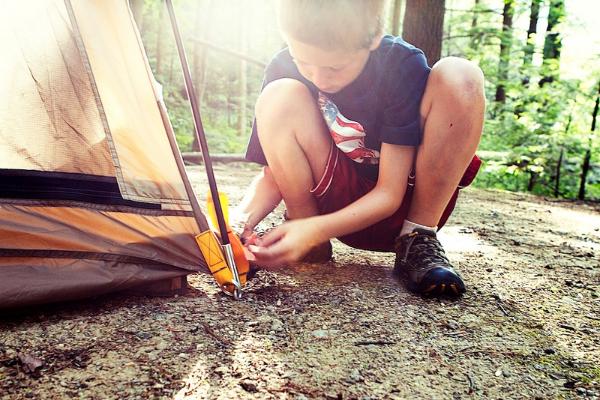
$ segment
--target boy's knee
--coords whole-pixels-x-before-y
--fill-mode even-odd
[[[466,102],[471,104],[475,101],[480,101],[484,100],[484,75],[480,68],[475,64],[465,59],[454,57],[447,57],[439,61],[433,66],[430,77],[430,82],[435,89],[453,97],[453,101]]]
[[[300,82],[294,79],[285,78],[274,81],[265,86],[258,98],[255,107],[255,115],[258,120],[270,120],[274,119],[279,122],[284,122],[310,104],[314,104],[314,101],[308,88]]]

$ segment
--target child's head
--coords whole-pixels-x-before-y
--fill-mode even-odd
[[[345,50],[349,51],[372,47],[372,43],[380,37],[383,27],[383,7],[385,0],[280,0],[278,13],[280,29],[286,38],[290,37],[298,41],[318,47],[324,50]]]
[[[382,17],[384,0],[280,0],[278,14],[280,28],[301,74],[316,85],[321,91],[335,93],[342,89],[356,79],[366,64],[370,51],[377,47],[381,39],[383,22]]]

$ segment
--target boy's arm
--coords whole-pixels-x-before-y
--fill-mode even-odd
[[[241,236],[244,240],[249,237],[255,227],[261,220],[278,206],[282,199],[281,195],[269,167],[265,165],[262,170],[253,180],[239,206],[237,206],[232,215],[232,225],[239,228],[241,232]]]
[[[259,242],[259,246],[251,248],[259,263],[266,265],[276,265],[300,259],[310,248],[329,239],[361,230],[392,215],[400,206],[406,191],[407,182],[413,160],[415,149],[411,146],[402,146],[382,143],[378,182],[374,189],[359,199],[344,208],[333,213],[288,222],[278,227],[263,237]]]

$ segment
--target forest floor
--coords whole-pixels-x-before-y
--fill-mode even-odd
[[[359,252],[334,241],[334,261],[323,265],[297,264],[275,272],[260,271],[248,287],[239,303],[219,293],[209,275],[191,275],[188,294],[172,297],[146,297],[117,294],[84,301],[42,307],[22,315],[4,316],[0,321],[0,399],[52,399],[75,398],[98,399],[236,399],[370,399],[401,398],[443,399],[600,398],[600,209],[589,205],[550,201],[529,195],[469,188],[462,192],[456,211],[440,235],[450,257],[465,279],[469,290],[459,301],[425,299],[412,295],[392,277],[393,254]],[[245,164],[216,164],[216,171],[222,189],[235,203],[257,169]],[[190,174],[197,188],[206,188],[201,168],[190,167]],[[280,214],[266,223],[279,223]]]

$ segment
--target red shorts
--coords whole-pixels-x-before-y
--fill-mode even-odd
[[[355,162],[350,159],[335,146],[332,146],[324,174],[320,181],[312,191],[317,200],[317,204],[320,214],[328,214],[343,208],[365,195],[375,187],[375,182],[359,174],[355,168]],[[409,178],[407,190],[400,208],[391,216],[379,222],[360,231],[337,238],[342,242],[354,248],[377,251],[394,251],[394,242],[400,231],[410,207],[415,179],[413,173]],[[475,155],[466,170],[457,188],[444,211],[438,224],[438,229],[443,226],[454,209],[459,189],[468,186],[474,179],[481,165],[480,159]]]

